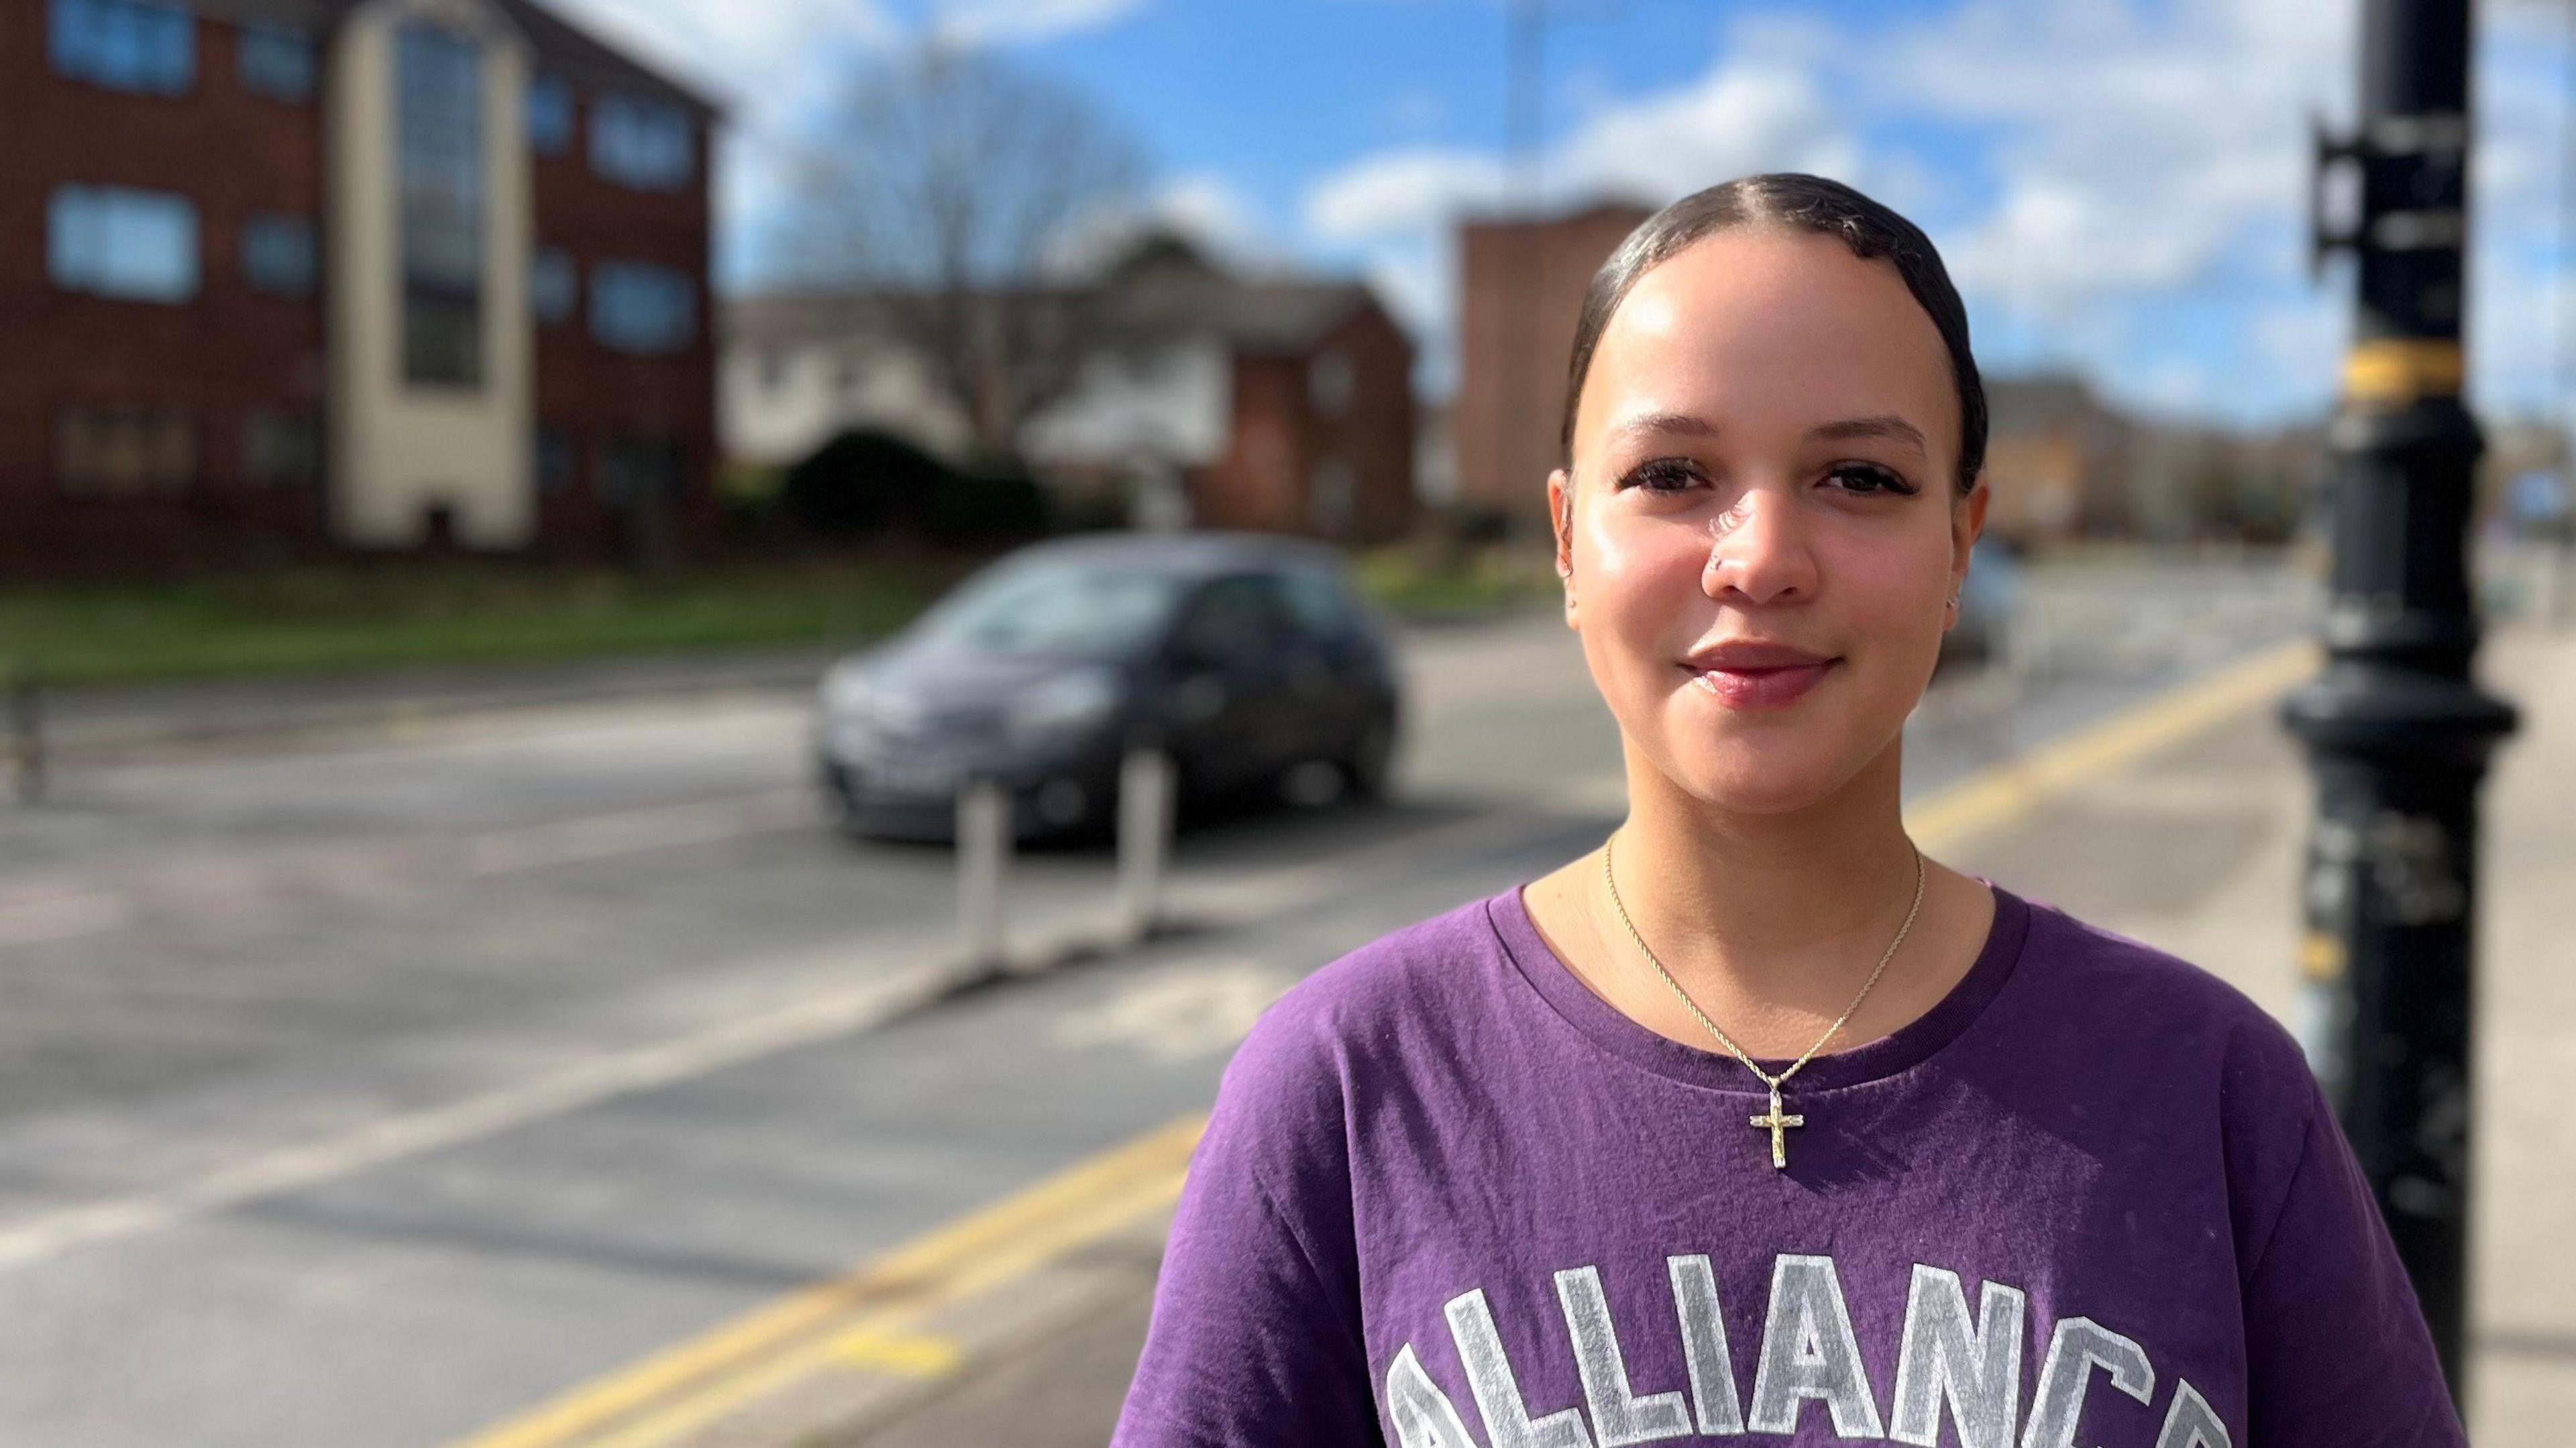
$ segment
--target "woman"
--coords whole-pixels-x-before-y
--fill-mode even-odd
[[[2343,1137],[2290,1038],[2241,995],[2195,967],[1923,858],[1900,823],[1901,727],[1926,686],[1986,511],[1984,401],[1959,298],[1919,229],[1841,184],[1766,174],[1689,196],[1644,223],[1597,274],[1576,330],[1560,469],[1547,481],[1567,617],[1624,738],[1630,813],[1602,847],[1542,878],[1393,933],[1324,968],[1265,1015],[1229,1070],[1186,1188],[1117,1445],[1401,1443],[1406,1448],[1572,1448],[1744,1434],[2013,1448],[2243,1448],[2459,1443],[2462,1437],[2409,1286]]]

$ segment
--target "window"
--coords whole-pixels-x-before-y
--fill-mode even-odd
[[[174,194],[115,187],[69,186],[56,189],[50,200],[48,221],[49,273],[60,288],[122,299],[177,303],[195,297],[199,281],[197,222],[193,202]]]
[[[532,257],[529,286],[531,310],[539,323],[550,325],[562,324],[571,318],[578,305],[578,267],[573,257],[561,248],[538,247]]]
[[[559,427],[540,427],[535,434],[532,468],[536,490],[540,496],[556,496],[568,490],[575,472],[576,462],[571,434]]]
[[[540,75],[530,79],[525,98],[525,124],[528,143],[535,152],[547,155],[561,155],[570,149],[575,119],[575,100],[569,85],[560,76]]]
[[[1279,581],[1288,608],[1308,637],[1325,641],[1337,640],[1358,630],[1357,612],[1347,593],[1335,580],[1321,574],[1300,571],[1283,574]]]
[[[245,222],[242,241],[242,261],[246,281],[257,290],[288,297],[308,297],[314,293],[319,261],[314,223],[303,217],[257,212]]]
[[[262,487],[301,487],[320,480],[322,445],[319,421],[311,414],[264,410],[248,414],[242,427],[243,473],[246,482]]]
[[[316,83],[316,58],[313,40],[300,33],[253,25],[244,27],[239,34],[235,54],[240,83],[251,92],[284,102],[301,103],[311,100]]]
[[[171,95],[185,93],[194,82],[195,30],[193,13],[179,6],[132,0],[51,0],[49,15],[49,51],[52,68],[61,75],[118,90]]]
[[[642,190],[677,190],[694,175],[694,127],[688,115],[673,105],[630,97],[610,96],[595,101],[591,121],[590,152],[593,171],[607,179]]]
[[[1179,628],[1178,639],[1185,656],[1197,662],[1236,664],[1259,658],[1275,648],[1288,625],[1274,585],[1262,577],[1232,576],[1208,584]]]
[[[144,407],[72,407],[56,415],[55,466],[58,487],[68,497],[127,497],[184,492],[196,480],[197,454],[195,427],[187,414],[175,410]]]
[[[481,132],[482,56],[473,41],[429,24],[413,23],[400,30],[398,45],[398,134],[405,378],[415,383],[475,386],[482,381],[482,326],[484,190]]]
[[[592,333],[601,344],[614,350],[643,354],[664,354],[684,350],[696,337],[696,291],[693,277],[676,269],[633,261],[606,261],[593,265],[590,302]]]

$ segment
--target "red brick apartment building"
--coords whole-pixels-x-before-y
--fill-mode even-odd
[[[715,433],[706,101],[523,0],[0,0],[0,135],[10,139],[0,194],[0,565],[19,571],[437,545],[584,555],[670,552],[711,521]]]
[[[1536,540],[1549,537],[1545,502],[1546,479],[1558,462],[1562,408],[1574,328],[1592,275],[1651,210],[1620,204],[1601,204],[1551,218],[1488,218],[1465,221],[1459,229],[1461,364],[1459,388],[1450,416],[1458,502]]]

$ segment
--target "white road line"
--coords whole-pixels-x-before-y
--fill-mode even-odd
[[[0,948],[57,942],[113,931],[125,925],[132,916],[132,904],[124,894],[111,891],[74,891],[0,903]]]
[[[482,1138],[617,1097],[699,1077],[735,1064],[867,1029],[934,999],[951,984],[955,971],[942,961],[914,966],[863,986],[760,1013],[677,1039],[614,1052],[590,1061],[445,1105],[396,1114],[348,1131],[263,1154],[163,1187],[57,1210],[0,1227],[0,1271],[42,1261],[74,1249],[164,1228],[260,1197],[307,1188],[386,1163]]]
[[[342,901],[388,900],[455,878],[472,880],[726,842],[816,826],[820,818],[814,792],[802,787],[586,816],[422,841],[366,841],[334,849],[304,847],[268,854],[185,860],[148,868],[125,888],[68,889],[0,901],[0,949],[86,937],[131,927],[150,914],[200,921],[210,914],[242,919],[263,918],[262,902],[287,907],[319,897]]]
[[[585,863],[686,846],[713,844],[817,823],[819,816],[815,793],[810,787],[778,790],[718,801],[650,807],[489,832],[469,838],[463,846],[463,874],[477,878],[551,866]]]

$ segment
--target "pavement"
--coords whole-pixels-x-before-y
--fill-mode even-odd
[[[846,649],[819,645],[618,655],[587,659],[415,666],[126,684],[69,686],[45,691],[42,714],[48,746],[71,758],[88,761],[216,748],[227,750],[297,748],[395,735],[433,721],[629,701],[781,697],[810,695],[826,666]]]
[[[2293,669],[2277,654],[2179,702],[2147,705],[2045,750],[1961,782],[1908,808],[1918,838],[1947,862],[2204,965],[2286,1020],[2298,1002],[2296,890],[2312,795],[2300,751],[2275,721],[2274,706]],[[2467,1413],[2481,1448],[2558,1448],[2576,1414],[2576,1258],[2564,1246],[2576,1223],[2576,1120],[2562,1106],[2576,1086],[2576,934],[2560,908],[2576,869],[2576,633],[2531,627],[2493,635],[2480,660],[2488,688],[2519,703],[2525,720],[2486,783],[2483,893],[2479,901],[2473,1323]],[[845,1337],[842,1398],[756,1423],[742,1418],[680,1441],[706,1448],[929,1448],[934,1445],[1098,1448],[1113,1425],[1148,1319],[1159,1236],[1167,1225],[1176,1170],[1125,1202],[1126,1210],[1045,1259],[1043,1275],[956,1296],[894,1338]],[[1072,1190],[1061,1178],[1038,1192]]]

